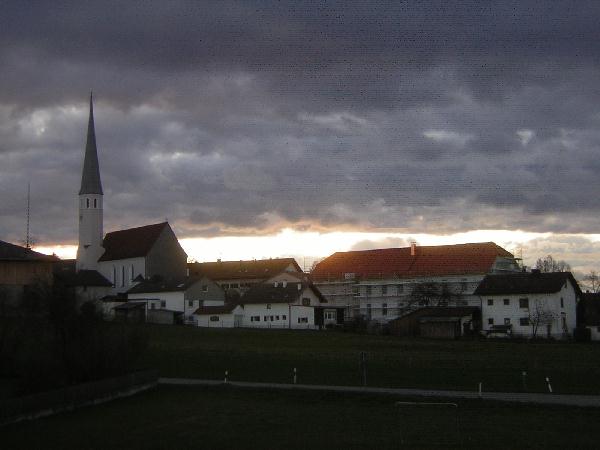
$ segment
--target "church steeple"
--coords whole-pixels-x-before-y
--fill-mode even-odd
[[[76,264],[77,270],[96,270],[98,266],[98,259],[103,253],[103,192],[101,182],[96,143],[93,110],[93,99],[90,93],[90,109],[84,160],[79,198],[79,241]]]
[[[88,127],[84,161],[81,184],[79,195],[86,194],[103,194],[98,161],[93,110],[93,97],[91,92],[90,94],[90,103]]]

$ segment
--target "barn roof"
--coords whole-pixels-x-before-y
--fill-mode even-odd
[[[3,241],[0,240],[0,260],[7,261],[40,261],[51,262],[58,261],[57,257],[36,252],[28,248],[20,246]]]
[[[189,263],[188,266],[191,274],[205,275],[209,278],[213,280],[248,279],[266,279],[283,272],[292,264],[295,271],[302,272],[302,270],[294,258],[274,258],[276,259],[252,260],[228,261],[223,261],[196,263]]]
[[[528,273],[498,274],[487,275],[482,281],[474,293],[476,295],[500,295],[523,294],[535,294],[554,293],[560,291],[564,284],[568,281],[570,281],[577,293],[581,294],[578,284],[571,272],[557,272],[547,273],[532,272]]]
[[[147,255],[165,228],[170,228],[168,222],[161,223],[133,228],[107,233],[103,241],[104,253],[99,259],[99,261],[107,261],[139,257],[143,257]]]
[[[491,271],[497,257],[515,258],[512,254],[493,242],[451,245],[433,246],[415,246],[413,256],[411,247],[342,252],[337,252],[318,263],[311,274],[313,281],[344,280],[347,273],[356,277],[369,279],[398,277],[399,278],[452,275],[485,274]]]

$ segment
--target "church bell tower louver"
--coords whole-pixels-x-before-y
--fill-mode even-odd
[[[77,271],[82,270],[96,270],[98,266],[98,260],[104,251],[102,246],[103,240],[103,193],[98,160],[93,111],[93,101],[92,94],[90,94],[90,105],[87,137],[79,198],[79,238],[76,262]]]

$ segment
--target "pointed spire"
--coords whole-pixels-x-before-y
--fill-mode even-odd
[[[86,194],[103,194],[99,168],[96,143],[94,122],[93,109],[93,95],[91,91],[90,96],[90,106],[88,127],[84,161],[81,185],[79,195]]]

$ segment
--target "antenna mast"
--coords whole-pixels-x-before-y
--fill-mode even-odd
[[[28,250],[31,246],[30,237],[30,182],[28,182],[27,200],[26,219],[26,236],[25,245]]]

